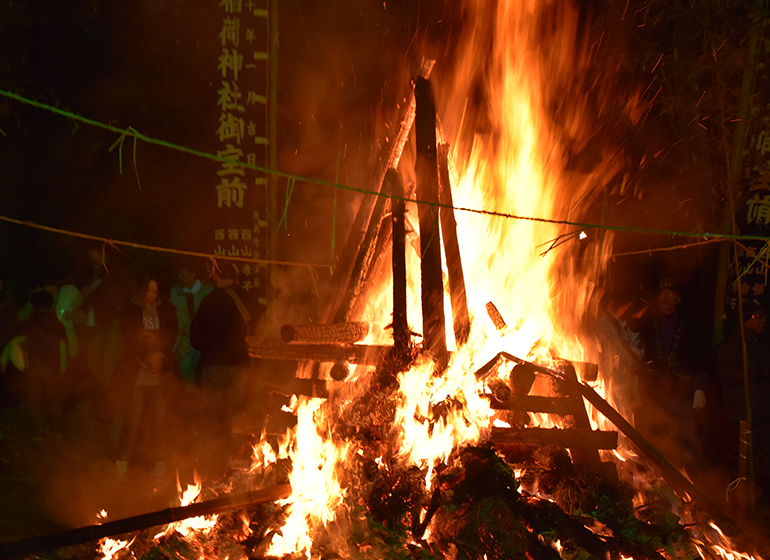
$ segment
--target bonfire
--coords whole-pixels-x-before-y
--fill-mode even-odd
[[[578,153],[591,143],[592,118],[587,95],[591,54],[574,10],[560,2],[500,1],[495,14],[468,6],[466,34],[451,72],[453,82],[433,87],[431,61],[422,64],[402,102],[400,116],[373,172],[373,196],[365,196],[316,324],[284,327],[282,342],[252,341],[252,356],[300,361],[296,385],[271,389],[293,395],[288,411],[297,422],[285,432],[267,430],[253,446],[253,464],[236,483],[222,483],[223,494],[249,486],[250,498],[217,502],[219,516],[148,532],[141,538],[102,539],[98,549],[103,558],[472,558],[587,559],[760,558],[754,550],[742,553],[726,534],[742,536],[707,503],[698,502],[694,486],[633,431],[632,378],[637,358],[619,323],[599,307],[612,236],[564,224],[579,221],[587,201],[610,182],[622,167],[613,146],[598,154],[590,170],[567,169],[567,153]],[[599,112],[617,100],[600,90],[590,97]],[[630,95],[625,108],[629,120],[641,113]],[[481,91],[482,102],[469,103],[471,88]],[[413,128],[415,150],[406,149]]]

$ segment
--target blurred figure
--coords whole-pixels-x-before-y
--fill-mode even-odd
[[[4,348],[16,333],[18,326],[16,319],[16,313],[14,297],[5,290],[5,284],[7,280],[8,274],[6,269],[0,265],[0,349]]]
[[[770,407],[768,403],[770,392],[770,341],[765,333],[767,316],[759,301],[750,299],[743,305],[744,333],[746,342],[748,377],[748,391],[750,399],[757,480],[765,490],[770,490],[767,478],[770,455]],[[737,475],[739,443],[739,421],[747,419],[746,398],[743,364],[743,351],[740,330],[730,335],[720,346],[717,353],[716,367],[720,382],[728,420],[725,455],[730,470]]]
[[[214,289],[212,285],[201,281],[198,274],[199,259],[189,259],[182,262],[178,270],[178,276],[179,284],[174,285],[171,289],[170,301],[176,308],[179,334],[174,346],[174,355],[186,389],[191,390],[195,388],[196,370],[200,356],[199,352],[190,345],[190,324],[203,299]]]
[[[700,446],[696,437],[693,411],[702,409],[706,406],[705,391],[707,376],[701,360],[702,350],[698,346],[695,328],[679,308],[681,294],[671,279],[664,279],[659,282],[655,298],[648,312],[640,323],[639,336],[643,351],[643,368],[638,377],[638,390],[641,406],[635,414],[637,428],[670,459],[691,471],[698,465],[700,457]]]
[[[54,307],[54,298],[49,291],[41,290],[31,294],[30,299],[33,311],[31,318],[24,324],[23,332],[26,337],[27,359],[24,373],[26,381],[28,402],[36,435],[40,437],[46,424],[60,428],[61,416],[61,392],[63,388],[63,375],[66,370],[66,331],[58,319]]]
[[[89,276],[80,290],[82,301],[80,311],[78,341],[83,360],[92,384],[92,395],[98,407],[101,403],[100,398],[108,386],[119,357],[120,329],[118,319],[128,298],[125,279],[117,263],[110,262],[108,267],[105,243],[95,242],[88,246],[87,252],[90,267]]]
[[[202,445],[209,446],[199,454],[203,476],[208,479],[214,479],[225,470],[232,445],[232,430],[233,418],[240,403],[236,390],[244,376],[250,372],[251,366],[246,338],[251,326],[251,315],[245,305],[237,283],[237,267],[228,265],[214,272],[215,289],[203,299],[191,323],[190,330],[190,343],[200,354],[200,375],[199,382],[202,392],[201,429]]]
[[[123,343],[123,351],[112,386],[113,402],[123,420],[122,432],[116,467],[118,478],[126,477],[128,462],[137,458],[140,450],[151,460],[155,460],[154,474],[158,479],[165,474],[167,447],[166,398],[173,390],[176,381],[175,364],[172,355],[173,344],[177,337],[177,320],[174,307],[161,299],[161,284],[157,276],[147,273],[139,281],[135,295],[120,318]],[[139,440],[143,429],[144,437]]]

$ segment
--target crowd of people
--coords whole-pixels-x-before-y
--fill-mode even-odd
[[[260,318],[238,287],[237,267],[227,265],[206,271],[206,260],[181,258],[166,270],[135,271],[107,261],[104,247],[98,244],[88,249],[89,269],[80,282],[60,273],[44,272],[19,302],[4,289],[6,271],[0,269],[0,382],[5,399],[15,378],[35,438],[64,429],[63,412],[74,403],[86,403],[94,412],[94,417],[110,427],[103,449],[113,463],[117,480],[141,472],[160,480],[184,458],[194,462],[196,473],[208,479],[223,473],[231,446],[233,417],[250,403],[264,401],[245,340]],[[728,480],[739,480],[741,439],[745,439],[749,414],[759,492],[770,494],[770,408],[763,405],[770,386],[770,342],[765,331],[767,317],[761,301],[749,298],[741,307],[742,316],[717,349],[712,349],[682,304],[682,291],[671,279],[659,280],[653,298],[629,323],[638,340],[639,366],[635,373],[637,404],[633,417],[636,428],[677,465],[693,477],[707,468],[720,470]]]
[[[28,417],[32,437],[39,441],[66,431],[66,410],[81,406],[93,411],[88,420],[104,424],[103,453],[114,465],[114,476],[118,481],[140,476],[162,481],[178,470],[181,462],[192,463],[194,471],[204,479],[217,477],[224,471],[230,450],[233,416],[245,410],[247,398],[262,398],[249,392],[260,389],[250,384],[254,363],[248,356],[247,337],[259,319],[252,304],[250,313],[238,286],[237,267],[226,264],[208,271],[206,260],[183,257],[160,270],[134,270],[99,244],[88,248],[89,269],[80,275],[43,271],[20,299],[4,289],[8,272],[0,268],[0,380],[4,402],[14,398]]]

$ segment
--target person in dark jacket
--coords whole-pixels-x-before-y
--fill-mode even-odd
[[[770,340],[765,332],[767,316],[760,302],[756,300],[748,300],[743,307],[744,329],[747,354],[748,394],[750,399],[754,448],[756,462],[763,467],[757,473],[765,472],[770,462],[770,407],[767,402],[770,397]],[[725,453],[731,464],[731,469],[736,469],[739,444],[739,423],[747,419],[746,394],[743,365],[743,352],[740,331],[736,330],[721,344],[717,352],[716,366],[726,410],[728,424]],[[767,487],[767,481],[760,481]]]
[[[66,332],[55,313],[53,295],[47,291],[37,291],[30,295],[33,313],[25,325],[23,332],[26,337],[27,361],[25,372],[28,402],[34,427],[38,437],[42,435],[45,424],[49,423],[58,428],[61,420],[61,403],[60,395],[62,390],[63,374],[66,369]]]
[[[178,377],[172,351],[178,333],[176,309],[160,297],[161,283],[157,276],[148,273],[140,279],[135,295],[120,318],[123,346],[123,350],[116,374],[117,382],[112,386],[118,397],[117,403],[124,413],[125,421],[116,469],[119,477],[125,476],[129,461],[136,451],[141,426],[146,424],[146,436],[142,442],[146,456],[156,458],[154,474],[158,478],[163,476],[166,466],[165,457],[167,450],[166,399],[173,389]],[[128,399],[121,402],[121,397]]]
[[[251,316],[245,305],[237,284],[237,269],[226,266],[223,270],[217,270],[214,275],[215,289],[203,299],[190,325],[190,345],[200,353],[198,378],[202,393],[201,433],[204,445],[211,446],[203,455],[202,466],[204,476],[212,478],[220,474],[225,467],[232,440],[232,423],[237,401],[234,391],[239,381],[250,369],[251,365],[246,340],[251,324]]]
[[[642,345],[644,366],[638,377],[638,390],[641,406],[635,413],[636,427],[674,461],[681,467],[692,469],[699,463],[701,446],[696,437],[693,410],[700,410],[706,405],[705,392],[707,377],[705,368],[700,357],[696,329],[679,307],[681,296],[672,279],[664,279],[659,282],[657,292],[652,306],[640,325],[639,338]]]

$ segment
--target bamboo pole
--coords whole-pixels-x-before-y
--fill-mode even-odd
[[[0,559],[4,560],[34,554],[48,550],[95,541],[101,539],[180,521],[188,518],[214,514],[288,498],[291,494],[291,487],[288,483],[270,488],[258,490],[236,495],[227,496],[181,507],[169,508],[159,511],[114,521],[79,528],[39,537],[8,543],[0,543]]]

